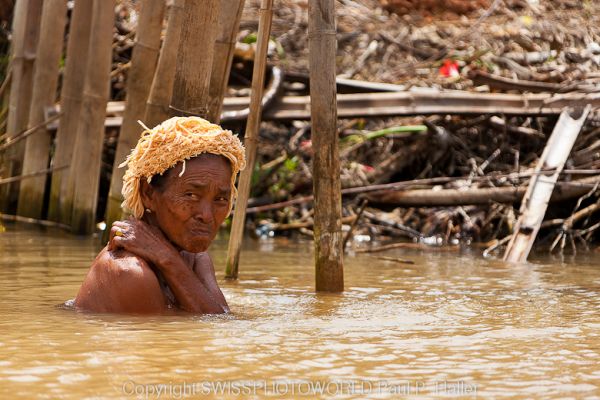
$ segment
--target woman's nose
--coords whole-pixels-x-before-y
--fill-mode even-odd
[[[210,201],[204,200],[199,201],[194,209],[194,218],[199,221],[206,224],[211,224],[213,220],[213,214],[212,205]]]

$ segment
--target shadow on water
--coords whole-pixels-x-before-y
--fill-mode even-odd
[[[314,294],[311,241],[295,242],[284,240],[246,241],[238,281],[223,280],[226,243],[218,240],[211,250],[222,288],[234,313],[223,316],[197,316],[185,314],[149,317],[83,314],[55,306],[74,296],[99,246],[96,239],[76,238],[58,231],[11,225],[0,236],[0,396],[31,398],[136,397],[136,391],[156,391],[156,384],[165,383],[172,393],[161,398],[177,397],[184,384],[193,385],[196,394],[207,394],[219,398],[239,398],[232,385],[217,394],[214,384],[243,383],[246,397],[316,397],[304,384],[319,382],[353,382],[355,386],[328,386],[329,392],[341,398],[397,398],[399,394],[426,397],[452,396],[516,397],[582,397],[600,394],[600,272],[598,256],[583,255],[564,263],[538,255],[533,264],[511,265],[469,254],[448,255],[431,252],[408,251],[385,254],[413,262],[400,263],[367,255],[347,256],[345,262],[346,291],[342,294]]]

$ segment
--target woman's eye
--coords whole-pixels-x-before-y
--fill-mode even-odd
[[[185,196],[189,198],[195,198],[197,197],[196,194],[188,192],[189,193],[185,193]]]
[[[221,197],[217,197],[216,200],[216,201],[221,202],[227,202],[228,200],[229,199],[223,196],[219,196]]]

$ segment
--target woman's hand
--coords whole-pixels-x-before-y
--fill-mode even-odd
[[[180,257],[179,253],[173,245],[167,240],[162,232],[156,227],[150,225],[143,221],[134,219],[130,219],[123,221],[117,221],[113,223],[110,234],[108,249],[113,250],[121,248],[138,256],[159,267],[163,264],[162,261],[172,257]]]

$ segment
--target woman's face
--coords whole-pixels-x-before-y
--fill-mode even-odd
[[[179,163],[164,174],[164,184],[159,187],[151,186],[146,187],[144,202],[152,212],[147,217],[155,221],[169,240],[182,249],[194,253],[206,251],[224,220],[228,214],[232,188],[231,183],[232,168],[229,161],[224,157],[212,154],[204,154],[186,161],[184,174],[179,178],[184,163]]]

